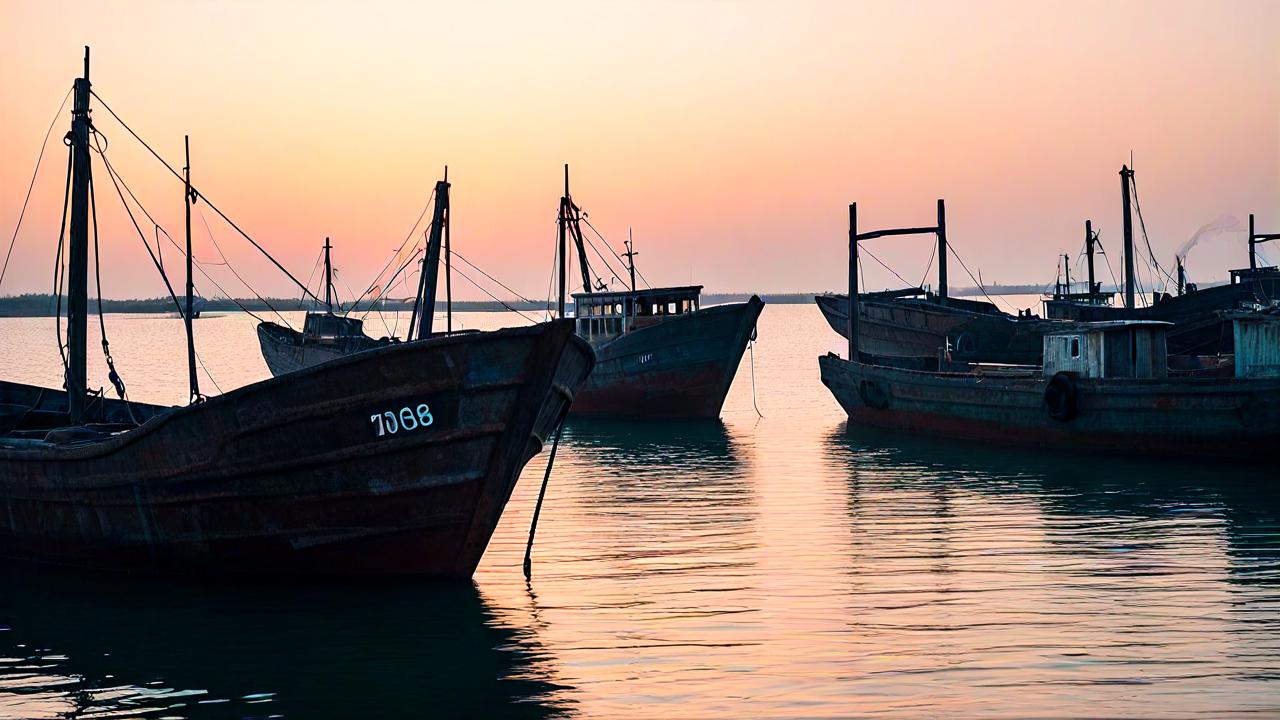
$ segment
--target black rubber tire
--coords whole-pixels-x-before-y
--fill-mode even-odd
[[[1044,391],[1044,403],[1050,417],[1056,421],[1067,422],[1078,416],[1078,387],[1073,375],[1066,372],[1059,372],[1049,380]]]

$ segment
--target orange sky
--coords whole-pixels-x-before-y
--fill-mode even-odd
[[[1135,152],[1139,195],[1151,240],[1162,263],[1199,227],[1222,215],[1257,214],[1263,230],[1280,228],[1280,3],[874,3],[680,2],[608,3],[7,3],[0,8],[0,236],[7,247],[44,131],[81,65],[81,45],[92,45],[94,89],[162,153],[179,165],[183,133],[191,134],[195,184],[304,279],[326,234],[335,238],[338,267],[351,286],[367,283],[412,226],[445,162],[453,182],[454,248],[531,298],[546,296],[562,163],[572,163],[574,197],[616,247],[634,226],[641,271],[654,284],[702,283],[712,291],[806,291],[844,285],[846,203],[857,200],[864,227],[932,222],[935,197],[947,198],[951,240],[969,266],[990,281],[1052,281],[1056,254],[1079,251],[1084,218],[1093,218],[1119,272],[1119,167]],[[49,290],[65,162],[66,114],[56,128],[1,294]],[[98,187],[107,297],[159,296],[164,289],[104,177]],[[181,192],[102,110],[97,111],[115,165],[172,234],[181,232]],[[235,265],[263,294],[292,294],[289,283],[206,210],[214,234]],[[1188,260],[1192,279],[1220,278],[1248,261],[1238,234],[1204,244]],[[868,248],[915,282],[930,257],[927,239],[878,240]],[[902,284],[872,262],[864,270],[872,288]],[[217,259],[196,216],[196,257]],[[234,295],[248,295],[227,273],[212,271]],[[971,284],[953,261],[952,284]],[[459,297],[484,297],[459,281]]]

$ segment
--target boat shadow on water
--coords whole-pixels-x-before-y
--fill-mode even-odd
[[[906,488],[910,485],[939,492],[960,491],[1013,499],[1032,498],[1045,515],[1075,519],[1118,518],[1173,522],[1194,518],[1220,523],[1231,561],[1233,583],[1280,587],[1280,495],[1273,470],[1256,467],[1215,466],[1193,463],[991,447],[974,443],[918,437],[842,422],[828,433],[825,445],[828,462],[846,466],[852,484],[870,477]],[[1145,526],[1140,532],[1173,532]]]
[[[27,717],[132,716],[200,717],[545,717],[559,711],[545,700],[560,687],[544,679],[549,671],[536,643],[501,620],[486,597],[471,584],[385,582],[317,585],[173,582],[6,563],[0,569],[7,591],[0,601],[0,717]]]

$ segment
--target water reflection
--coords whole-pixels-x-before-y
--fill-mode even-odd
[[[0,604],[0,717],[162,716],[169,717],[449,717],[466,716],[547,717],[557,709],[543,700],[559,689],[550,679],[549,661],[527,629],[518,633],[511,625],[512,609],[503,611],[509,620],[498,620],[485,597],[472,585],[255,586],[211,585],[104,576],[7,564],[0,569],[6,591]]]
[[[1260,683],[1274,678],[1280,652],[1275,645],[1280,603],[1280,503],[1273,477],[1260,470],[1217,471],[1208,467],[1003,451],[841,426],[826,435],[825,459],[847,477],[850,556],[848,614],[876,620],[853,625],[868,651],[891,642],[901,654],[875,671],[887,688],[906,681],[938,688],[968,687],[963,699],[971,711],[996,713],[1012,690],[1031,708],[1072,707],[1083,692],[1099,704],[1132,710],[1133,686],[1176,687],[1181,713],[1211,715],[1223,708],[1275,709]]]

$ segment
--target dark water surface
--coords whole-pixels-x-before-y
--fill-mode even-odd
[[[813,306],[769,306],[762,317],[754,367],[761,420],[752,408],[750,360],[745,361],[720,424],[573,423],[566,431],[540,523],[531,585],[520,576],[521,555],[546,454],[528,467],[472,586],[387,582],[309,585],[202,584],[0,565],[0,718],[104,717],[960,717],[1280,717],[1280,469],[1156,463],[1029,453],[846,430],[843,414],[817,379],[816,356],[839,345]],[[185,394],[180,322],[156,317],[108,316],[116,362],[136,399],[175,403]],[[265,376],[249,318],[232,315],[197,322],[200,353],[224,390]],[[48,319],[2,319],[0,361],[8,378],[56,385],[58,360]],[[462,318],[471,327],[497,327],[509,318],[476,313]]]

